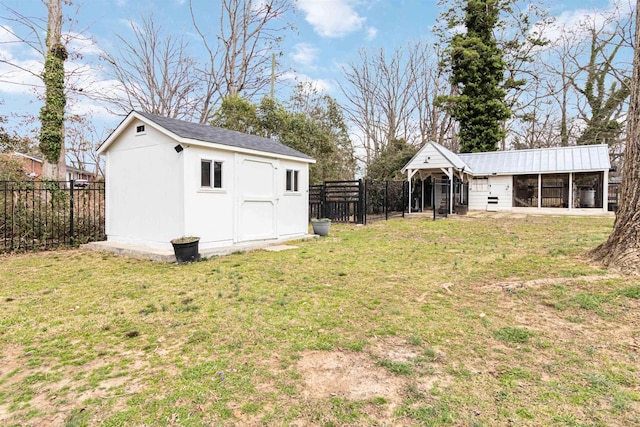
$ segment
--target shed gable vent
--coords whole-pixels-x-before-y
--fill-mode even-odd
[[[144,133],[145,131],[145,125],[138,125],[136,128],[136,133]]]

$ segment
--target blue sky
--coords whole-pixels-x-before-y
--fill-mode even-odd
[[[296,13],[290,16],[297,29],[297,34],[288,34],[282,44],[284,55],[281,61],[281,69],[291,70],[287,75],[291,78],[311,81],[340,101],[342,96],[338,86],[341,76],[341,65],[357,59],[358,49],[365,47],[384,47],[389,51],[410,41],[432,39],[431,29],[440,11],[435,0],[297,0]],[[150,12],[163,26],[192,39],[193,48],[196,55],[198,40],[193,36],[188,0],[76,0],[73,7],[65,7],[65,13],[79,21],[71,29],[82,33],[86,40],[76,41],[73,47],[84,53],[83,63],[67,64],[67,68],[83,66],[90,77],[85,81],[87,91],[109,89],[108,79],[102,72],[96,56],[98,49],[118,49],[114,34],[127,34],[129,23]],[[0,107],[0,115],[11,115],[37,114],[41,104],[36,95],[41,89],[39,82],[24,72],[17,72],[0,63],[0,99],[5,102]],[[42,66],[41,60],[35,52],[15,42],[9,31],[20,31],[16,25],[2,20],[0,30],[0,58],[12,60],[38,73]],[[551,14],[563,22],[571,23],[587,13],[591,14],[611,6],[613,0],[570,0],[551,3],[548,7]],[[71,101],[70,108],[77,113],[89,113],[106,132],[118,124],[122,117],[106,112],[102,107],[86,99]],[[46,18],[46,9],[42,2],[34,0],[0,0],[0,16],[6,16],[8,7],[28,16]],[[215,0],[194,0],[194,8],[203,19],[211,15],[211,22],[215,23],[219,7]],[[280,97],[286,96],[281,88]],[[10,122],[15,125],[17,118]]]

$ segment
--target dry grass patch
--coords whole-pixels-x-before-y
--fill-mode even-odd
[[[485,426],[532,425],[639,425],[639,398],[640,281],[611,275],[585,261],[581,255],[605,239],[611,228],[611,219],[593,218],[507,217],[498,218],[465,218],[434,222],[419,218],[375,223],[362,227],[335,224],[330,238],[296,243],[298,249],[279,252],[255,251],[183,266],[158,264],[78,251],[64,251],[3,257],[0,266],[0,424],[12,426],[61,425],[159,425],[466,425]]]

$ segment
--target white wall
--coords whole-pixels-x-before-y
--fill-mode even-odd
[[[309,181],[308,163],[296,162],[288,160],[281,160],[278,175],[279,198],[278,207],[278,232],[281,237],[300,235],[304,235],[308,233],[308,219]],[[299,183],[298,192],[286,192],[286,169],[296,170],[299,170]]]
[[[469,210],[496,210],[503,211],[512,209],[512,175],[505,176],[492,176],[488,177],[486,189],[475,189],[473,183],[473,178],[470,179],[469,196]],[[488,204],[489,197],[498,197],[498,205]]]
[[[184,214],[186,235],[195,235],[201,237],[200,248],[204,249],[227,246],[240,242],[306,235],[308,231],[308,164],[303,162],[248,155],[193,146],[187,146],[183,151],[185,162],[185,178],[184,183],[185,205]],[[223,162],[222,189],[201,189],[200,184],[200,163],[203,159]],[[286,169],[299,170],[299,192],[286,192]]]
[[[106,201],[107,213],[106,230],[109,241],[137,244],[171,250],[170,240],[184,235],[182,202],[183,174],[182,164],[183,156],[174,150],[175,142],[171,139],[147,125],[145,134],[136,135],[136,126],[141,123],[134,120],[129,127],[124,130],[118,141],[112,144],[107,153],[106,190]]]
[[[184,204],[185,234],[201,237],[200,248],[208,248],[226,246],[233,244],[234,232],[233,224],[234,218],[235,163],[234,153],[227,151],[209,149],[201,147],[189,146],[183,150],[184,160]],[[201,160],[222,161],[222,189],[213,188],[209,189],[201,187]]]
[[[512,186],[513,178],[510,174],[506,176],[489,176],[489,197],[498,197],[498,203],[497,210],[511,210],[512,206],[512,197],[513,199]]]

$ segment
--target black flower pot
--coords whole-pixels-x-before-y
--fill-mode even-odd
[[[176,259],[179,264],[187,263],[191,262],[198,261],[200,257],[198,249],[199,245],[199,239],[193,239],[186,241],[181,241],[184,239],[176,239],[171,241]]]

